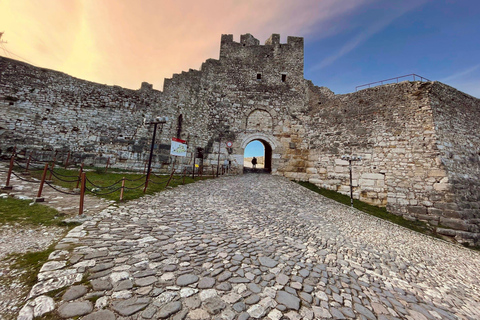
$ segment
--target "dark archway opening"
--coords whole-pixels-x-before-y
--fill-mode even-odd
[[[259,172],[257,173],[265,172],[270,173],[272,170],[272,148],[268,142],[262,139],[255,139],[248,143],[245,149],[244,154],[244,172]],[[254,156],[257,160],[257,165],[253,169],[252,160]]]

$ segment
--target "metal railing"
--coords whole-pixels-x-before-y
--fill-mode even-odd
[[[383,85],[385,82],[392,83],[392,81],[396,81],[397,84],[399,81],[399,79],[406,78],[413,78],[413,81],[418,81],[418,78],[421,82],[425,81],[429,82],[432,81],[424,77],[420,76],[416,74],[409,74],[407,75],[401,76],[383,80],[370,83],[361,85],[355,87],[355,91],[358,91],[360,87],[361,88],[366,87],[370,88],[373,85]]]

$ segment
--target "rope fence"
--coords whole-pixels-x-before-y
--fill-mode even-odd
[[[79,193],[74,191],[69,192],[62,190],[55,186],[50,182],[49,181],[45,181],[46,184],[54,190],[63,194],[70,195],[79,195]]]
[[[57,153],[53,156],[52,161],[46,161],[40,160],[33,156],[32,151],[28,157],[17,154],[15,150],[10,157],[8,171],[0,170],[3,173],[7,173],[7,178],[3,190],[12,190],[11,179],[12,175],[24,182],[39,184],[37,195],[34,202],[43,202],[42,192],[45,184],[55,191],[67,195],[80,196],[79,215],[83,215],[85,193],[102,197],[119,192],[119,200],[123,201],[125,192],[142,189],[143,187],[143,194],[147,192],[149,183],[166,188],[172,183],[184,185],[186,177],[190,176],[195,180],[195,173],[199,177],[218,177],[219,173],[215,171],[214,165],[210,167],[199,166],[197,170],[193,167],[174,168],[173,164],[170,173],[165,175],[161,175],[151,171],[136,178],[122,178],[108,185],[102,185],[93,179],[91,174],[89,178],[84,171],[84,164],[82,163],[77,173],[72,170],[72,174],[58,171],[60,167],[55,168],[55,164]],[[40,180],[33,178],[26,178],[33,173],[37,174],[42,171]],[[70,156],[69,152],[65,162],[65,170],[66,170]],[[64,186],[55,185],[53,181],[62,182]],[[144,181],[133,186],[125,184],[130,183],[139,182]],[[106,174],[109,164],[109,157],[104,172]],[[22,171],[21,174],[13,170]],[[64,187],[70,183],[71,187]],[[223,170],[220,174],[224,174]],[[211,168],[211,175],[209,172]]]

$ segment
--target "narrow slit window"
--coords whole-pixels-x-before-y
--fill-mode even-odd
[[[286,74],[282,74],[282,82],[286,82]]]
[[[182,131],[183,115],[181,115],[183,114],[179,115],[178,119],[177,130],[177,138],[180,139]]]
[[[261,80],[262,78],[262,74],[261,73],[257,73],[257,80]]]

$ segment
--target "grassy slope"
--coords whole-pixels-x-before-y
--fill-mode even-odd
[[[426,234],[436,236],[433,228],[424,222],[420,221],[413,221],[407,220],[400,216],[395,215],[390,213],[384,208],[373,206],[358,200],[354,199],[353,203],[355,208],[359,209],[359,210],[369,214],[391,222],[415,231]],[[324,196],[346,205],[350,205],[350,197],[339,193],[335,191],[320,188],[315,185],[308,182],[297,182],[301,185],[311,190]]]

